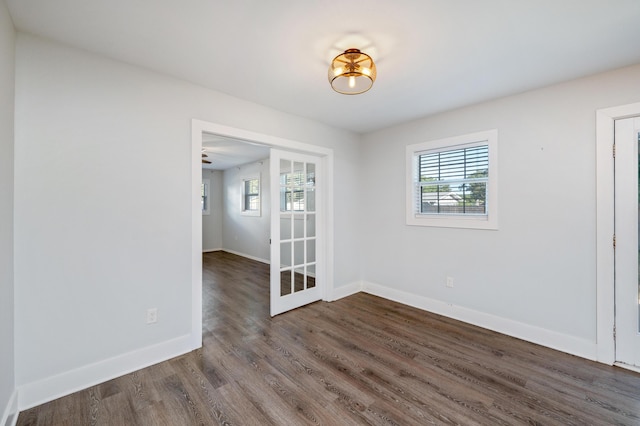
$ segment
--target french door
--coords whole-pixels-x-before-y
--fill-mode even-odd
[[[640,288],[639,271],[640,256],[638,219],[640,207],[639,200],[640,187],[638,178],[640,170],[639,148],[640,136],[640,116],[615,121],[615,235],[615,342],[616,362],[640,369]]]
[[[271,265],[270,274],[271,316],[296,308],[321,299],[323,294],[324,277],[322,276],[324,260],[322,254],[322,230],[318,227],[322,223],[323,203],[321,188],[323,183],[322,163],[320,157],[271,149],[270,160],[271,198]]]

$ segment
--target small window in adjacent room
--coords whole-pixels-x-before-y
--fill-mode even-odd
[[[210,215],[210,179],[203,179],[201,186],[201,210],[203,215]]]
[[[481,132],[406,146],[407,168],[407,189],[406,204],[408,225],[486,229],[497,229],[497,130]]]
[[[242,204],[241,213],[245,215],[259,216],[261,215],[260,202],[260,176],[254,176],[242,179]]]

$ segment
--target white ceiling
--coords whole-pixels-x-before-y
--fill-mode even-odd
[[[262,160],[269,157],[270,149],[266,146],[221,136],[204,133],[202,142],[203,152],[209,157],[205,158],[213,163],[209,164],[202,164],[202,169],[217,170],[224,170],[241,165]]]
[[[274,0],[6,0],[16,28],[157,71],[273,108],[360,133],[364,133],[434,113],[640,62],[640,0]],[[332,92],[327,80],[328,62],[343,49],[358,47],[375,58],[379,77],[370,92],[349,97]]]

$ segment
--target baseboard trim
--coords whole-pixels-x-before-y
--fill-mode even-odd
[[[0,421],[0,425],[5,426],[15,426],[17,422],[18,416],[18,391],[16,388],[13,392],[4,410],[4,412]]]
[[[340,299],[346,297],[356,294],[362,291],[363,287],[363,281],[358,281],[351,283],[333,289],[332,293],[327,301],[335,301]]]
[[[189,334],[157,344],[87,365],[47,378],[18,386],[18,409],[22,411],[121,376],[189,352],[194,349],[192,336]]]
[[[205,253],[220,251],[224,250],[221,248],[217,248],[215,249],[203,249],[202,252]]]
[[[243,253],[228,249],[224,248],[221,251],[247,258],[253,260],[261,262],[266,264],[270,264],[270,260],[266,259],[264,259],[254,256]]]
[[[637,372],[635,373],[640,373],[640,367],[638,367],[620,362],[614,362],[614,366],[626,369],[632,371]]]
[[[579,338],[486,313],[417,295],[369,282],[363,282],[363,292],[454,319],[547,347],[584,358],[595,361],[597,354],[597,346],[595,342]]]

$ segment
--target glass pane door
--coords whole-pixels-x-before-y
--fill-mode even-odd
[[[311,156],[272,150],[271,159],[271,169],[272,193],[277,195],[272,204],[272,235],[278,238],[272,238],[272,296],[272,315],[291,309],[321,298],[317,283],[318,259],[317,253],[319,234],[317,229],[318,219],[318,178],[319,158]]]

